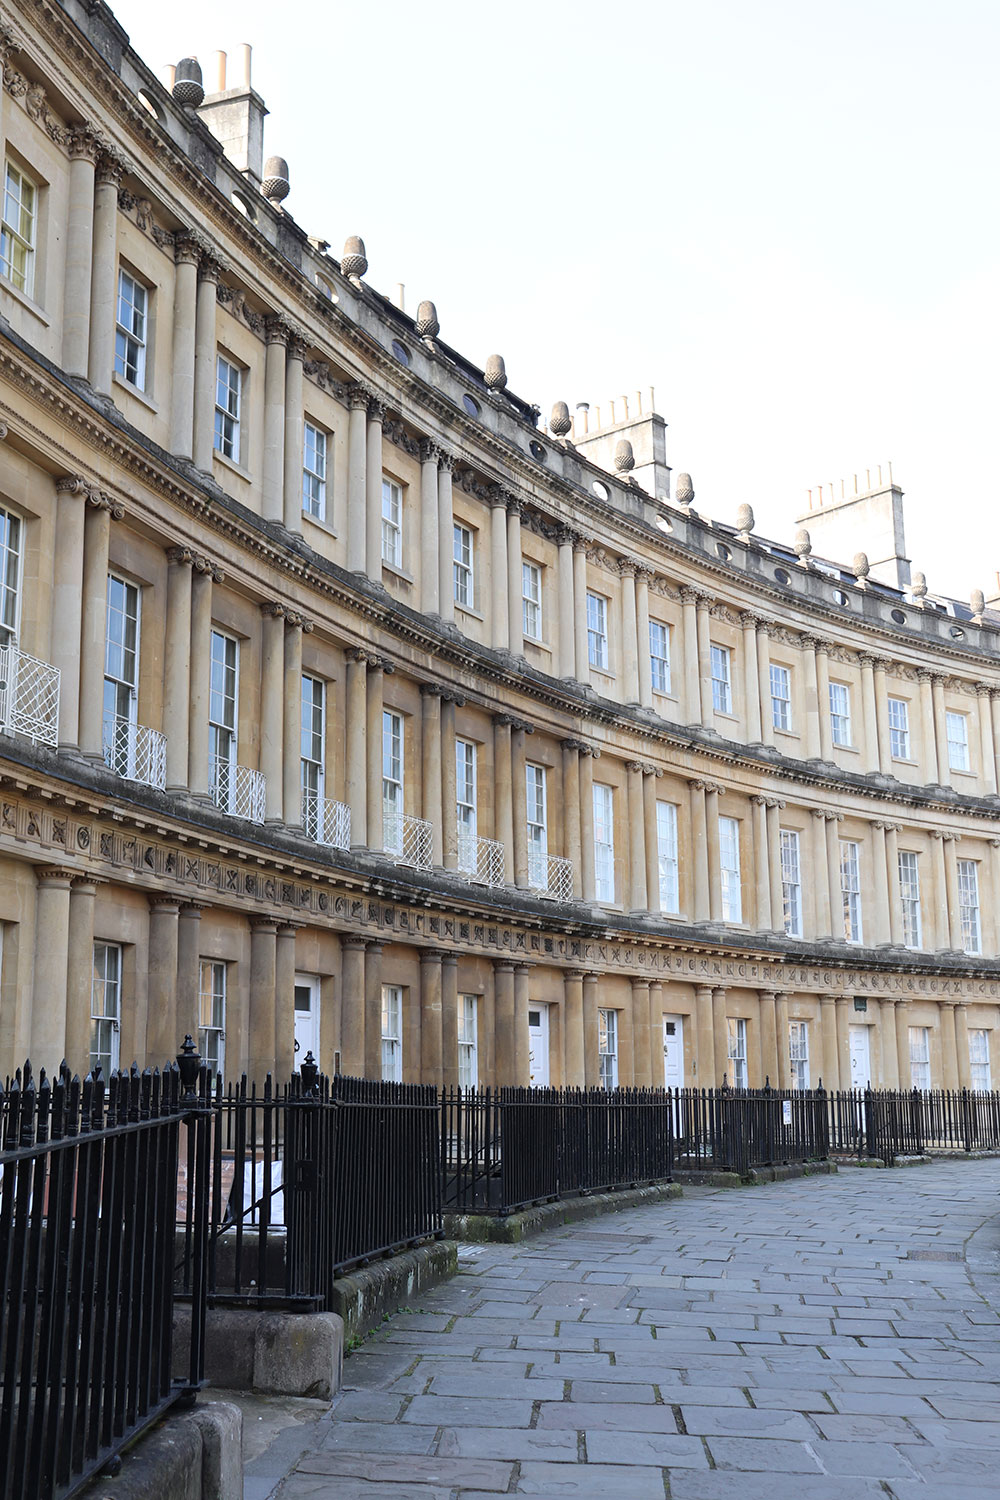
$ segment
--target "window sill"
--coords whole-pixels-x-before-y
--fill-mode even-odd
[[[588,665],[590,673],[606,678],[609,684],[614,684],[616,679],[615,675],[609,668],[597,666],[588,661]]]
[[[17,288],[8,280],[4,278],[0,280],[0,289],[34,316],[46,327],[50,327],[50,319],[42,307],[31,297]]]
[[[252,484],[253,480],[250,471],[241,464],[229,458],[217,449],[213,449],[213,460],[240,477],[245,481]]]
[[[336,539],[338,535],[337,531],[329,521],[324,518],[318,517],[303,509],[302,513],[302,521],[306,522],[329,537]]]
[[[836,742],[832,742],[832,748],[833,752],[842,751],[849,754],[860,755],[860,747],[853,744],[840,744]]]
[[[387,572],[399,581],[411,586],[413,585],[414,581],[413,575],[394,564],[383,558],[381,561],[381,567],[383,572]]]
[[[653,688],[652,692],[655,706],[658,700],[677,706],[679,702],[676,696],[670,691],[663,691]],[[660,716],[666,717],[665,713]]]
[[[731,711],[721,710],[713,707],[713,713],[715,718],[720,719],[725,719],[737,726],[741,723],[738,717]]]
[[[784,729],[777,726],[772,726],[775,736],[783,736],[784,738],[799,741],[801,737],[799,733],[791,729]]]
[[[123,378],[118,372],[114,371],[112,375],[112,383],[114,387],[120,388],[149,409],[152,414],[159,414],[160,408],[158,403],[154,401],[150,395]]]
[[[454,603],[456,614],[463,614],[482,623],[484,618],[481,612],[473,607],[460,604],[457,600]]]
[[[904,757],[893,755],[889,757],[893,763],[914,767],[917,767],[918,763],[913,757]]]
[[[527,636],[523,637],[525,647],[530,647],[540,652],[550,655],[552,654],[552,648],[544,642]]]
[[[949,770],[951,774],[962,777],[974,782],[978,779],[977,775],[972,769],[953,767],[949,766]]]

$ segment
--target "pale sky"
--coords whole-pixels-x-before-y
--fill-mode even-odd
[[[762,535],[790,541],[809,487],[851,476],[888,459],[906,494],[907,550],[932,589],[967,599],[974,585],[994,593],[1000,558],[999,493],[992,467],[1000,339],[1000,212],[997,189],[1000,6],[989,0],[640,0],[471,4],[466,0],[384,0],[379,4],[197,0],[112,0],[116,15],[153,71],[192,52],[207,71],[212,52],[254,44],[253,83],[268,104],[264,152],[288,157],[292,188],[284,207],[338,257],[347,234],[365,237],[371,285],[387,294],[403,281],[410,313],[425,296],[436,302],[443,338],[481,366],[492,351],[504,354],[512,389],[547,413],[555,399],[596,403],[652,385],[667,426],[668,462],[693,476],[698,511],[727,522],[749,500]]]

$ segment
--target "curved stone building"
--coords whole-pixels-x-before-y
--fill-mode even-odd
[[[18,1063],[161,1061],[190,1030],[227,1073],[290,1069],[295,1046],[313,1048],[325,1069],[447,1083],[817,1083],[987,1087],[1000,1068],[999,616],[933,597],[904,559],[899,489],[882,476],[814,509],[792,547],[763,540],[734,496],[731,524],[699,514],[688,476],[671,485],[662,420],[641,396],[594,413],[557,404],[547,425],[511,390],[499,355],[479,368],[447,345],[430,301],[413,318],[367,283],[364,243],[352,238],[339,262],[284,211],[289,165],[263,156],[263,103],[250,85],[249,54],[206,75],[188,58],[164,84],[143,65],[100,0],[21,0],[3,37],[0,458],[0,1072]],[[818,557],[864,548],[848,567]]]

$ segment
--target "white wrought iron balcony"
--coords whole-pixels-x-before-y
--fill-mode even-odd
[[[330,800],[306,792],[303,796],[303,821],[306,834],[320,844],[341,849],[349,849],[351,834],[351,813],[348,805],[340,801]]]
[[[499,841],[461,832],[458,837],[458,870],[472,882],[485,885],[491,888],[501,887],[504,883],[504,845]]]
[[[132,722],[122,716],[104,720],[103,733],[103,748],[104,760],[109,769],[125,779],[162,790],[165,786],[166,774],[166,737],[160,732]]]
[[[403,814],[384,806],[383,811],[383,840],[385,852],[395,857],[398,862],[426,870],[432,868],[433,846],[433,834],[432,825],[429,821]]]
[[[560,901],[571,901],[573,897],[573,868],[571,859],[528,849],[528,885],[544,897]]]
[[[210,763],[210,790],[213,801],[220,810],[255,823],[263,823],[265,819],[265,795],[266,779],[262,773],[220,758],[213,758]]]
[[[24,652],[13,642],[0,646],[0,733],[25,735],[34,742],[58,746],[58,732],[60,679],[59,669]]]

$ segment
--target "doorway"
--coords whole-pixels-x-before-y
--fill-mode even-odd
[[[532,1004],[528,1011],[529,1041],[529,1082],[532,1087],[548,1087],[550,1082],[549,1053],[549,1006],[544,1004]]]
[[[320,982],[318,977],[296,974],[294,985],[294,1066],[297,1070],[311,1050],[318,1065],[320,1062]]]
[[[684,1056],[683,1017],[679,1015],[664,1015],[663,1020],[663,1042],[664,1086],[669,1089],[684,1088]]]
[[[868,1027],[851,1025],[849,1029],[850,1071],[850,1087],[857,1089],[866,1089],[870,1084],[870,1036]]]

